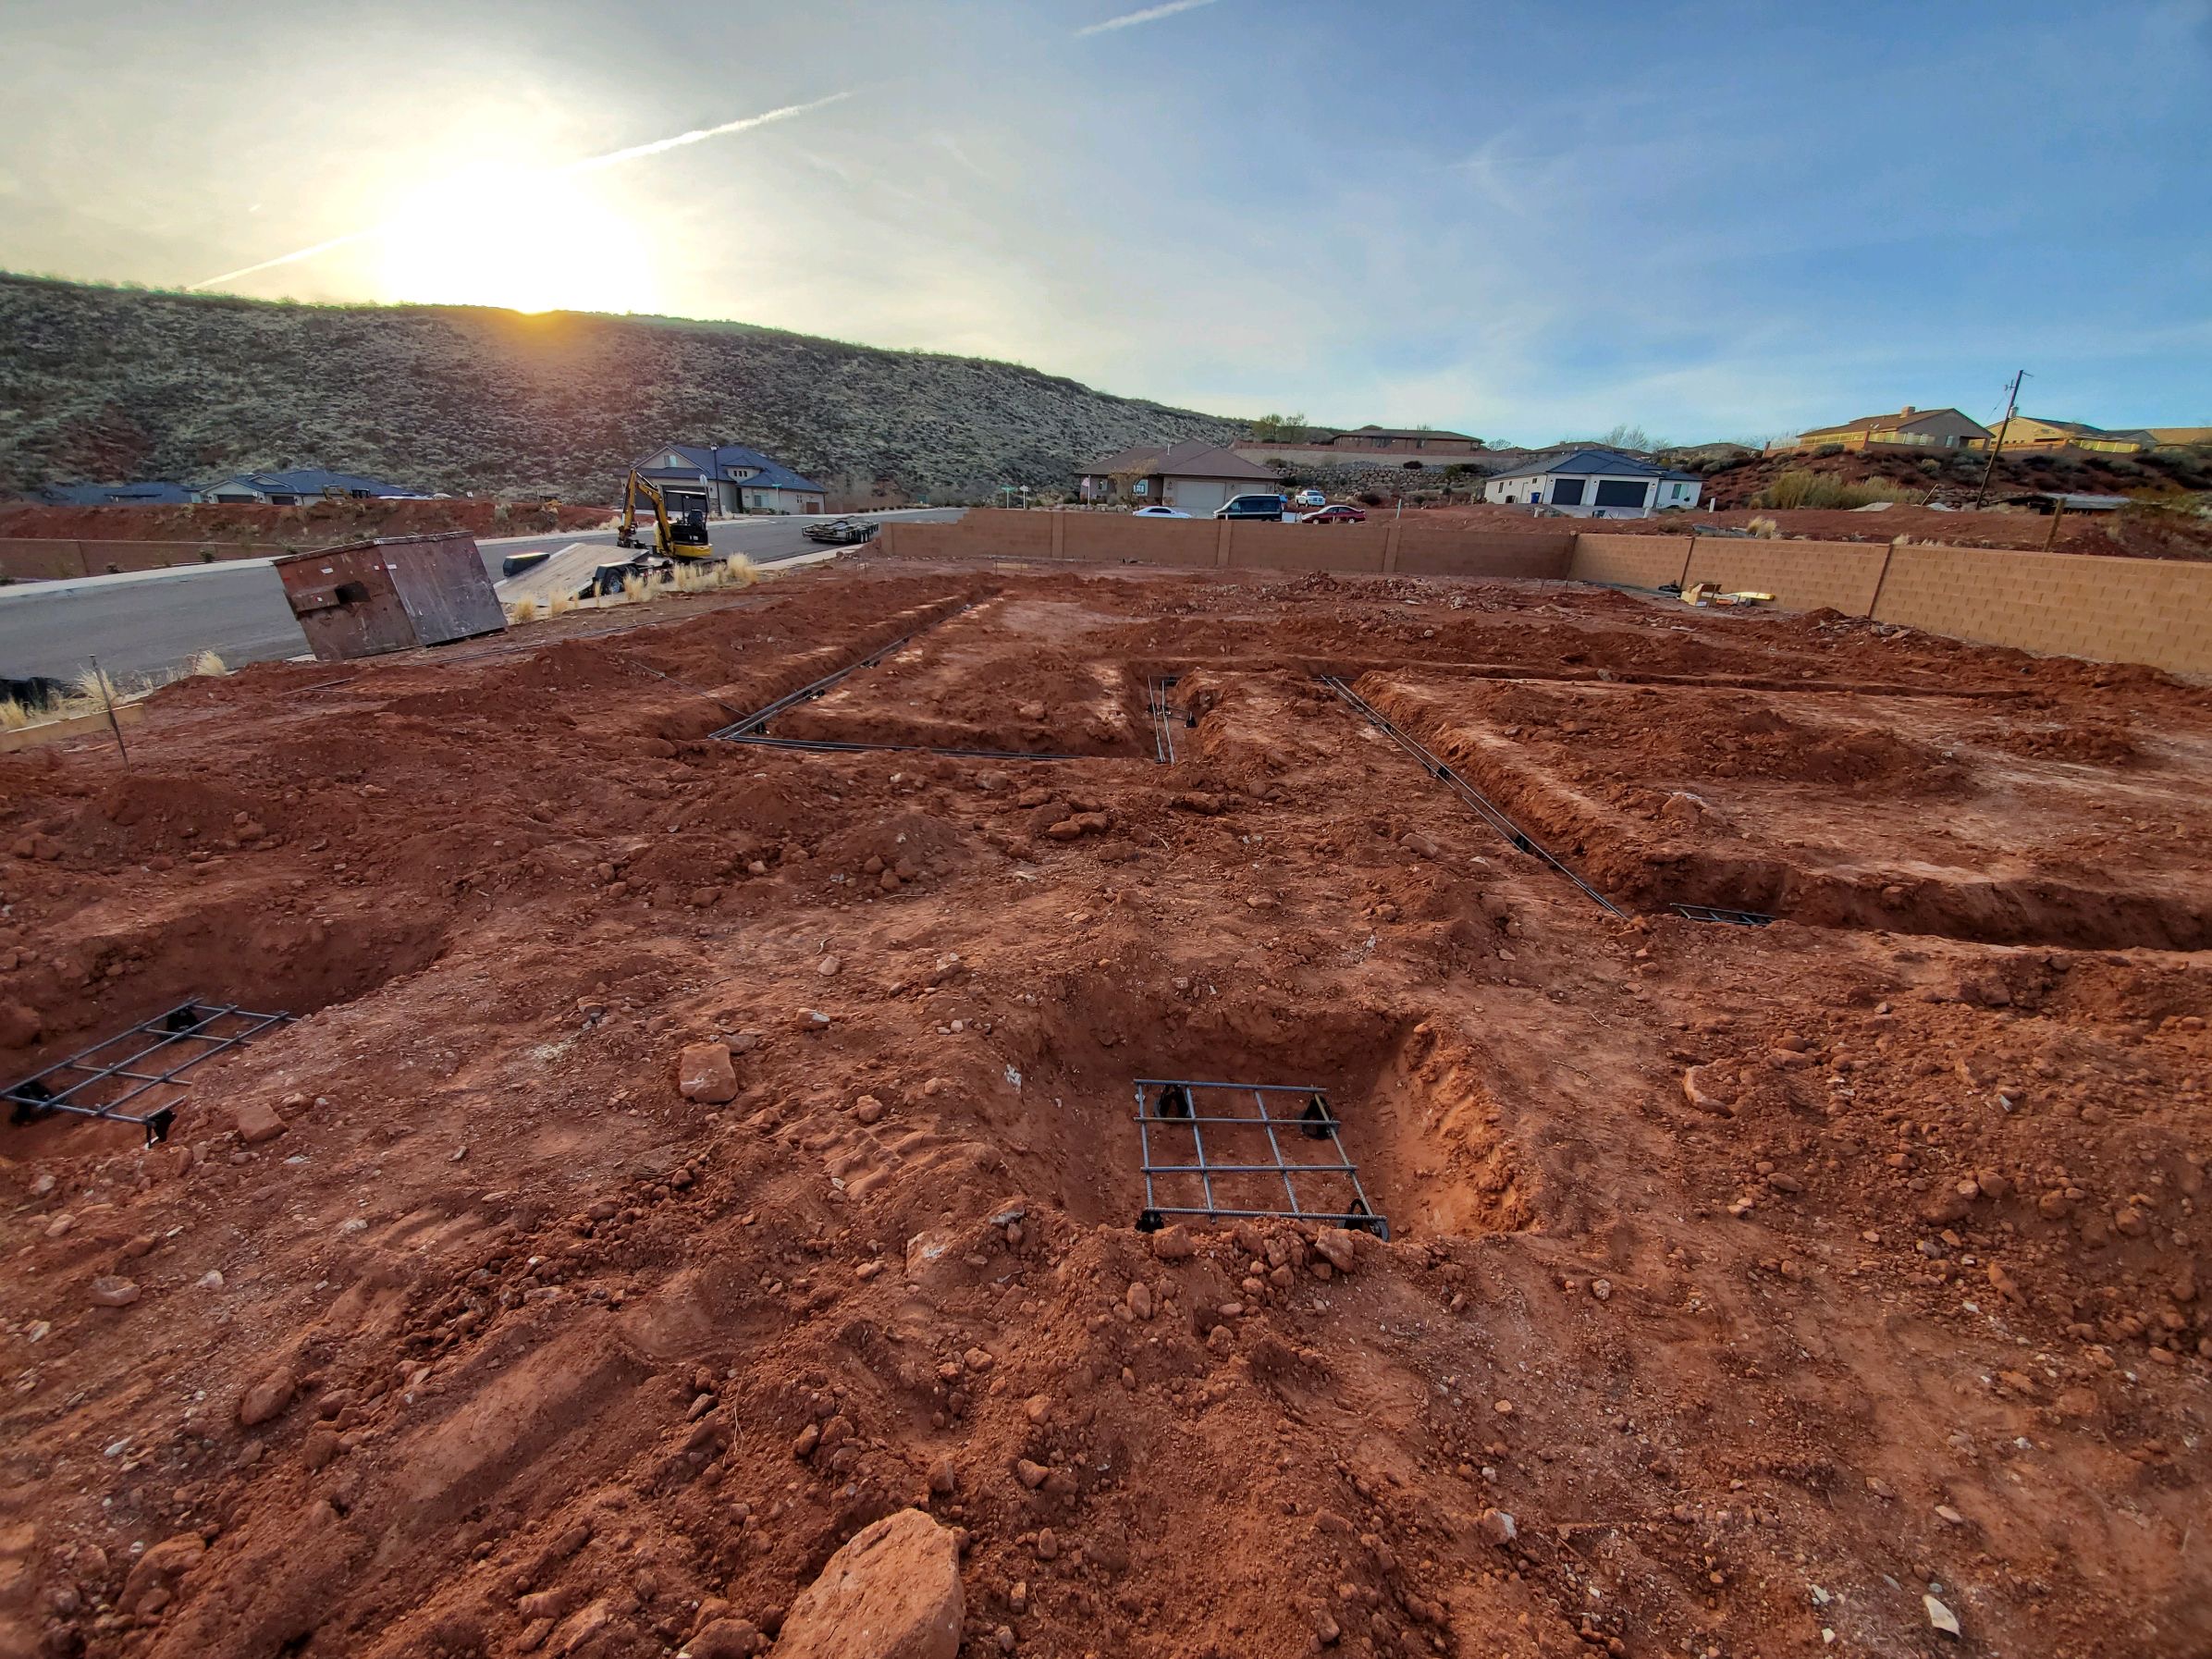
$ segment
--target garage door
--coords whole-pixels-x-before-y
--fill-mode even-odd
[[[1225,482],[1171,478],[1168,482],[1168,504],[1195,516],[1209,516],[1225,503],[1235,491]]]

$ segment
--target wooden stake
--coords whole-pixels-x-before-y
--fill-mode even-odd
[[[132,768],[109,692],[108,682],[94,656],[90,658],[92,670],[100,690],[103,702],[126,772]]]

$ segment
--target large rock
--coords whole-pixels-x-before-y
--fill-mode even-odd
[[[679,1063],[679,1089],[684,1099],[712,1104],[723,1104],[734,1100],[739,1090],[729,1046],[719,1041],[688,1045],[682,1050]]]
[[[861,1530],[832,1556],[814,1583],[796,1598],[785,1616],[773,1659],[956,1659],[965,1611],[956,1536],[922,1511],[906,1508]]]
[[[248,1145],[261,1144],[286,1133],[287,1124],[273,1107],[263,1101],[250,1100],[236,1104],[233,1109],[234,1123],[241,1138]]]
[[[205,1541],[197,1533],[182,1533],[161,1542],[144,1552],[131,1567],[118,1604],[124,1613],[157,1610],[173,1599],[178,1581],[205,1555]]]

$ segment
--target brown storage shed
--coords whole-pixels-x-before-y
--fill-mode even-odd
[[[318,659],[339,660],[432,645],[504,630],[505,616],[473,536],[455,533],[384,539],[283,557],[273,560],[291,608]]]

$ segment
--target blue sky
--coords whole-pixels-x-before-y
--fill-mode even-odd
[[[1010,357],[1104,387],[1234,414],[1297,410],[1321,422],[1428,423],[1523,442],[1588,435],[1624,421],[1678,440],[1764,436],[1911,403],[1995,414],[2012,370],[2030,370],[2023,409],[2111,425],[2212,422],[2212,0],[2144,0],[2125,5],[1392,4],[1311,0],[1039,0],[1039,4],[446,3],[231,0],[188,9],[122,0],[17,0],[0,19],[0,266],[178,287],[357,231],[378,232],[220,287],[304,299],[457,298],[732,318],[870,342]],[[554,179],[544,169],[778,109],[814,105],[770,123]]]

